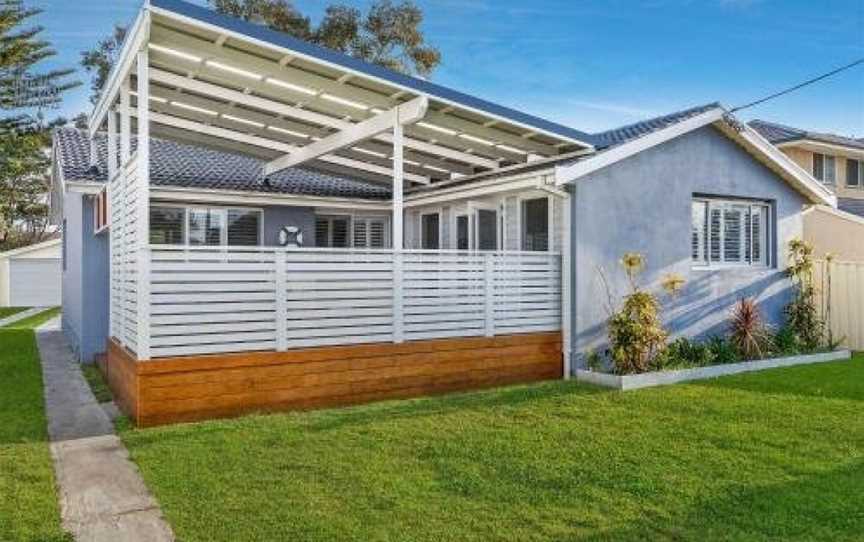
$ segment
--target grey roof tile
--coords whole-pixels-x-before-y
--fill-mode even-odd
[[[864,218],[864,199],[838,198],[838,208],[841,210]]]
[[[713,102],[668,114],[598,133],[592,134],[598,150],[606,149],[620,145],[701,114],[713,109],[722,107],[719,103]]]
[[[290,168],[270,177],[267,184],[261,182],[262,161],[254,158],[156,138],[151,138],[151,185],[207,189],[218,189],[330,197],[339,197],[369,199],[390,199],[390,191],[388,187],[368,181],[338,176],[305,168]],[[54,147],[66,180],[107,182],[107,136],[97,133],[96,140],[98,159],[97,166],[91,167],[89,163],[90,149],[87,134],[81,130],[65,127],[54,131]]]
[[[757,119],[750,122],[749,125],[769,141],[775,144],[805,139],[811,140],[858,149],[864,149],[864,139],[856,139],[833,134],[809,131],[767,121]]]

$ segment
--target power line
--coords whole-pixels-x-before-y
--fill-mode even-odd
[[[864,57],[853,62],[838,68],[814,78],[810,79],[792,87],[788,88],[747,104],[733,108],[729,113],[733,113],[748,108],[752,107],[781,96],[792,92],[830,77],[844,71],[859,65],[864,64]]]

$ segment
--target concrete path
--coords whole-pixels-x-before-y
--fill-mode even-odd
[[[77,542],[162,542],[175,540],[172,531],[162,517],[158,504],[150,494],[121,441],[114,433],[112,424],[92,394],[55,319],[35,332],[42,362],[49,436],[60,498],[63,527],[72,533]]]
[[[5,326],[30,317],[34,315],[49,309],[51,307],[33,307],[17,313],[2,319],[0,319],[0,328]]]

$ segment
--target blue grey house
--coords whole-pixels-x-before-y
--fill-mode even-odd
[[[388,70],[177,0],[152,0],[140,11],[85,130],[61,129],[54,132],[54,211],[64,226],[64,329],[85,362],[106,351],[108,379],[137,423],[148,424],[261,409],[319,406],[572,375],[573,357],[604,344],[606,304],[624,289],[618,261],[625,251],[647,255],[646,287],[655,288],[662,274],[676,272],[688,280],[682,295],[671,301],[667,324],[677,334],[706,335],[722,328],[732,305],[742,296],[757,297],[769,321],[779,322],[791,286],[785,276],[787,241],[802,234],[802,208],[809,203],[837,204],[831,192],[747,125],[739,123],[718,104],[709,104],[599,134],[589,134]]]

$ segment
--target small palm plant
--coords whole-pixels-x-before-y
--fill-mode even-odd
[[[741,355],[746,359],[758,359],[764,357],[770,342],[771,336],[763,321],[758,305],[752,298],[743,298],[734,306],[731,322],[730,337],[731,341]]]

